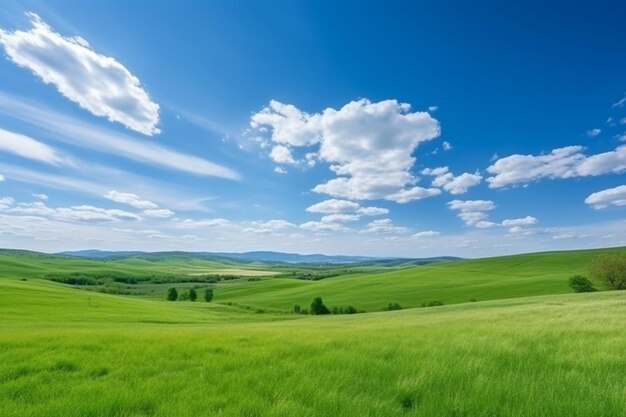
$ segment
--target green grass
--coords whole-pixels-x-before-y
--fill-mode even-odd
[[[569,277],[579,274],[586,275],[588,265],[591,259],[601,253],[626,250],[623,248],[610,249],[539,253],[445,263],[373,273],[353,274],[317,281],[289,280],[283,278],[265,279],[258,282],[234,282],[220,283],[216,292],[216,301],[230,301],[253,306],[290,310],[295,303],[307,308],[314,297],[321,296],[328,306],[353,306],[360,310],[379,311],[390,302],[398,303],[403,307],[417,307],[428,301],[439,300],[446,304],[463,303],[475,298],[479,301],[550,294],[571,293],[572,289],[568,285]],[[601,290],[603,285],[596,283]]]
[[[173,303],[90,293],[47,282],[4,279],[0,283],[0,415],[4,417],[97,416],[137,417],[222,416],[397,416],[610,417],[626,415],[626,373],[624,325],[626,292],[547,296],[348,316],[310,317],[247,313],[223,306],[197,303]]]

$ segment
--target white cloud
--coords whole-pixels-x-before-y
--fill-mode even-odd
[[[278,174],[285,174],[288,172],[285,169],[279,166],[278,166],[274,168],[274,172]]]
[[[382,219],[375,220],[367,224],[363,232],[368,233],[405,233],[409,230],[404,227],[395,226],[392,220],[388,218]]]
[[[412,201],[439,195],[442,192],[438,189],[434,188],[425,188],[417,186],[411,187],[413,188],[404,189],[392,194],[385,197],[385,199],[399,203],[406,203]]]
[[[21,157],[38,161],[57,166],[66,164],[70,161],[62,156],[58,151],[51,147],[30,137],[20,134],[5,130],[0,128],[0,151],[11,153]]]
[[[586,135],[589,137],[596,137],[601,134],[602,130],[598,128],[594,128],[586,131]]]
[[[370,206],[372,207],[362,207],[357,210],[357,213],[362,214],[368,216],[376,216],[385,214],[389,213],[389,210],[385,208],[376,207]]]
[[[444,141],[442,145],[444,151],[449,151],[449,150],[453,149],[453,147],[448,141]]]
[[[333,199],[329,199],[315,204],[308,207],[306,211],[313,213],[332,214],[336,213],[351,212],[358,210],[360,208],[360,204],[353,202],[345,200]]]
[[[311,231],[316,232],[332,232],[345,231],[350,230],[343,225],[339,223],[333,223],[323,222],[312,221],[301,224],[299,227],[302,229]]]
[[[323,216],[321,220],[324,223],[341,223],[357,221],[362,217],[360,215],[350,214],[328,214],[330,215]]]
[[[468,188],[478,185],[482,181],[482,176],[477,173],[474,174],[466,173],[456,176],[448,171],[448,167],[438,167],[440,168],[429,169],[425,169],[421,172],[426,175],[431,175],[435,176],[431,185],[436,187],[440,187],[454,195],[463,194],[467,192]]]
[[[468,226],[477,226],[480,228],[492,227],[492,223],[487,221],[488,217],[487,212],[492,210],[495,208],[495,204],[489,200],[468,200],[464,201],[460,200],[454,200],[448,203],[449,208],[458,212],[457,216]]]
[[[126,193],[112,190],[103,196],[106,198],[115,202],[126,204],[130,205],[136,208],[144,210],[153,209],[157,209],[159,206],[155,203],[146,200],[142,200],[138,195],[131,193]]]
[[[128,221],[142,220],[140,216],[126,211],[114,209],[107,209],[86,205],[52,208],[47,206],[42,202],[35,202],[31,203],[23,203],[5,210],[8,212],[44,217],[62,221],[97,222]]]
[[[84,39],[77,37],[66,37],[56,32],[34,13],[28,13],[33,27],[28,31],[17,30],[12,32],[0,29],[0,40],[9,59],[19,66],[29,69],[47,84],[53,84],[61,94],[96,116],[105,117],[111,121],[120,123],[133,130],[148,135],[158,134],[159,105],[151,100],[148,94],[141,86],[139,79],[113,57],[102,55],[94,51]]]
[[[294,164],[298,163],[294,159],[289,148],[285,146],[281,145],[275,145],[272,149],[269,155],[272,160],[277,163],[288,164]]]
[[[6,180],[4,176],[0,174],[0,182],[4,182]]]
[[[430,230],[428,231],[424,231],[418,232],[412,235],[413,238],[417,238],[417,239],[430,237],[439,236],[440,234],[440,232]]]
[[[48,196],[45,194],[32,194],[32,196],[38,199],[43,200],[48,200]]]
[[[174,212],[168,209],[165,209],[162,208],[158,209],[147,209],[143,211],[143,214],[149,217],[160,218],[168,218],[174,216],[175,214]]]
[[[531,216],[527,216],[523,218],[513,219],[507,219],[503,221],[502,222],[502,226],[508,227],[523,226],[527,226],[536,224],[538,221],[535,217]]]
[[[269,105],[251,117],[251,126],[258,129],[269,128],[272,142],[288,148],[319,145],[318,156],[319,160],[329,163],[337,177],[315,187],[312,191],[336,197],[356,200],[385,199],[402,203],[438,194],[438,190],[414,187],[416,180],[410,172],[415,160],[411,155],[419,144],[439,136],[439,124],[428,112],[411,112],[408,104],[399,103],[395,100],[388,100],[375,103],[363,99],[348,103],[339,110],[328,108],[321,113],[307,114],[294,106],[271,101]]]
[[[591,206],[596,209],[602,209],[612,205],[615,206],[626,206],[626,185],[622,185],[613,188],[607,189],[594,193],[590,195],[585,199],[585,203]]]
[[[228,220],[221,218],[215,218],[213,219],[207,219],[199,220],[187,219],[179,223],[179,227],[184,229],[207,228],[222,227],[232,225]]]
[[[219,177],[229,179],[237,180],[241,177],[236,171],[195,156],[182,153],[156,144],[137,140],[129,136],[117,133],[108,129],[99,127],[62,114],[38,104],[36,105],[0,92],[0,112],[44,129],[56,139],[73,145],[91,149],[100,152],[112,154],[151,165],[185,172],[198,175]]]
[[[0,210],[3,210],[8,208],[14,204],[15,202],[15,200],[11,197],[1,197],[0,200]]]
[[[546,178],[553,179],[561,179],[585,176],[594,176],[611,173],[618,173],[626,170],[626,146],[621,146],[612,151],[589,156],[582,153],[584,147],[578,146],[571,146],[553,150],[550,154],[534,155],[512,155],[498,160],[486,170],[494,175],[486,180],[491,188],[497,188],[519,184],[524,184]]]
[[[243,231],[248,232],[263,234],[268,233],[273,233],[285,230],[286,229],[298,227],[292,223],[285,220],[279,219],[272,219],[274,220],[262,221],[256,221],[251,223],[253,227],[244,228]]]
[[[428,107],[428,111],[432,113],[438,110],[439,107],[435,105]]]
[[[612,105],[612,108],[619,108],[623,107],[626,103],[626,94],[624,97],[616,102]]]
[[[491,221],[483,220],[479,220],[481,221],[476,222],[473,226],[479,229],[484,229],[493,227],[498,225],[498,224]]]

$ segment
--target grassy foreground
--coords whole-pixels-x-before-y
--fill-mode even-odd
[[[626,416],[626,339],[625,334],[626,292],[547,296],[380,313],[326,317],[277,316],[241,312],[221,306],[161,302],[85,292],[46,282],[2,279],[0,285],[0,416],[46,416],[137,416],[432,416],[564,416]]]

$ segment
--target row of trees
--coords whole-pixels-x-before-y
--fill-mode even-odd
[[[166,299],[169,301],[175,301],[179,300],[184,301],[197,301],[198,295],[195,289],[191,288],[188,292],[183,292],[180,296],[176,288],[173,287],[168,290]],[[211,288],[206,288],[204,292],[204,301],[208,302],[212,301],[214,296],[213,289]]]

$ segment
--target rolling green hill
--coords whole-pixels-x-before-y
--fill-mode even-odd
[[[626,414],[625,379],[626,372],[624,326],[626,291],[544,296],[390,312],[324,317],[248,313],[224,306],[201,303],[171,303],[87,292],[40,280],[1,279],[0,288],[0,415],[10,417],[89,416],[152,417],[223,416],[269,417],[306,416],[393,416],[612,417]]]
[[[471,299],[488,300],[572,292],[568,285],[568,278],[577,274],[586,274],[589,263],[598,254],[610,252],[624,252],[625,248],[537,253],[444,263],[373,273],[351,274],[318,281],[275,279],[265,279],[258,282],[236,282],[220,284],[216,292],[216,301],[226,301],[255,306],[290,310],[295,303],[307,308],[313,297],[321,296],[328,306],[351,306],[368,311],[379,311],[390,302],[398,303],[403,307],[417,307],[427,301],[440,300],[445,304],[462,303]],[[602,288],[601,284],[596,283],[598,288]]]

